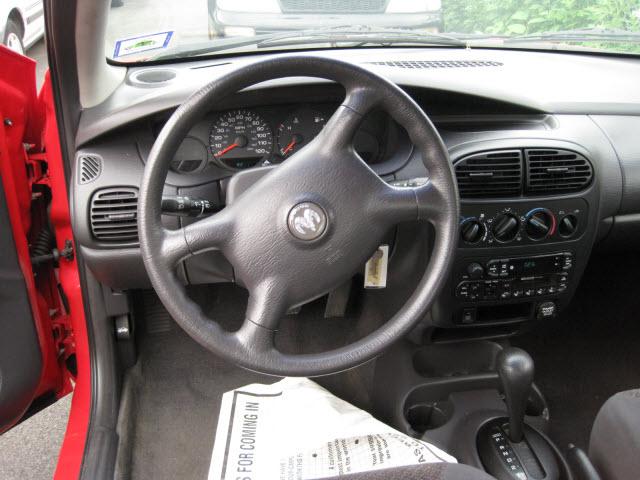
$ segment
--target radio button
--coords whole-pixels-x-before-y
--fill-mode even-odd
[[[491,277],[508,277],[514,269],[510,262],[507,258],[502,260],[490,260],[487,264],[487,274]]]
[[[484,270],[483,266],[479,263],[475,262],[471,263],[467,266],[467,272],[468,276],[472,279],[481,279],[484,275]]]
[[[475,322],[476,316],[476,309],[474,308],[467,308],[463,310],[461,319],[461,323],[464,324],[471,324]]]
[[[461,282],[457,287],[456,295],[461,298],[468,298],[469,296],[469,282]]]
[[[544,302],[538,305],[536,312],[536,319],[541,320],[548,318],[554,317],[556,313],[557,308],[555,303],[551,301],[547,302]]]
[[[499,275],[499,265],[498,261],[494,260],[491,260],[487,265],[487,272],[489,276],[496,277]]]

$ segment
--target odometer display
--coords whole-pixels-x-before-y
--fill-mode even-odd
[[[270,157],[273,147],[272,133],[267,123],[256,113],[242,109],[223,113],[211,127],[210,140],[210,148],[215,159],[223,165],[235,169],[243,169],[255,166]]]

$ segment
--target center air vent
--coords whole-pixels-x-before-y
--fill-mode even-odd
[[[498,67],[504,64],[500,62],[480,60],[444,60],[440,61],[436,60],[432,61],[417,61],[406,60],[402,61],[381,61],[367,62],[370,64],[402,68],[411,69],[429,69],[452,68],[477,67]]]
[[[526,192],[535,195],[550,195],[575,192],[584,189],[590,184],[593,174],[592,166],[586,158],[572,151],[551,149],[527,149],[525,153],[527,164],[527,181]]]
[[[464,157],[455,163],[455,171],[461,198],[486,197],[503,197],[520,195],[522,187],[522,154],[520,150],[504,150],[479,153]]]
[[[138,189],[133,187],[120,187],[97,190],[92,197],[90,208],[90,220],[93,236],[99,241],[114,243],[126,243],[138,240],[137,215]]]

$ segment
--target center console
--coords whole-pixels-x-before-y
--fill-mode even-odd
[[[405,344],[394,348],[377,361],[374,393],[376,417],[409,435],[432,443],[454,456],[459,462],[484,470],[497,480],[572,480],[573,476],[561,452],[548,436],[550,416],[546,401],[542,393],[534,384],[534,361],[524,350],[491,341],[483,341],[445,343],[423,346]],[[397,368],[398,365],[411,365],[407,368]]]
[[[465,198],[465,188],[461,189],[461,217],[457,252],[451,277],[444,293],[432,311],[433,334],[436,340],[456,339],[460,337],[486,338],[512,335],[536,320],[553,319],[569,301],[586,265],[594,240],[597,209],[597,194],[594,184],[582,191],[558,195],[528,195],[524,190],[510,198]]]

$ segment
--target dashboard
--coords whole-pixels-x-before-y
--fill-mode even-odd
[[[453,270],[444,292],[429,315],[429,322],[444,340],[450,334],[493,337],[513,334],[527,324],[554,316],[570,302],[593,249],[636,248],[640,235],[640,145],[636,136],[640,126],[640,85],[632,79],[640,77],[640,63],[636,60],[549,53],[431,49],[371,49],[340,52],[340,59],[356,62],[396,82],[426,111],[444,139],[456,174],[461,201],[460,236]],[[139,254],[136,217],[137,191],[149,151],[169,116],[188,95],[217,76],[252,61],[249,56],[220,62],[205,60],[167,66],[132,68],[123,87],[105,102],[84,112],[80,122],[74,178],[71,190],[75,232],[86,263],[98,280],[114,289],[146,288],[149,284]],[[216,212],[239,193],[230,179],[242,174],[245,189],[315,138],[342,100],[344,92],[333,83],[312,79],[290,78],[254,86],[219,102],[190,130],[171,162],[164,193],[167,197],[194,199]],[[365,118],[354,141],[354,149],[385,180],[401,186],[428,175],[406,132],[386,112],[376,111]],[[429,232],[419,225],[402,225],[392,237],[391,278],[410,285],[419,271],[419,257],[429,250]],[[186,284],[234,281],[233,269],[215,250],[185,261],[178,273]],[[164,215],[166,227],[184,226],[195,219],[188,216]],[[143,85],[142,77],[151,70],[155,83]],[[337,52],[317,52],[321,55],[336,56]],[[172,70],[163,82],[163,70]]]

